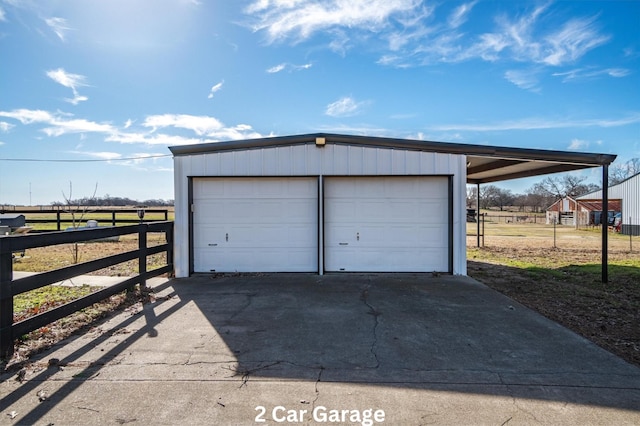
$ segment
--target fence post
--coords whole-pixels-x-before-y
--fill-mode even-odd
[[[116,212],[114,209],[112,212],[112,226],[116,227]]]
[[[14,349],[12,328],[13,320],[13,301],[12,282],[13,278],[12,269],[12,253],[10,244],[4,237],[0,237],[0,357],[7,360],[11,358]]]
[[[147,262],[147,231],[148,225],[142,224],[138,224],[139,230],[138,236],[139,244],[139,262],[140,290],[143,290],[146,286]]]
[[[174,263],[174,237],[173,239],[174,233],[174,226],[172,223],[170,227],[166,232],[165,230],[165,238],[168,245],[169,243],[169,248],[167,251],[167,264],[173,265]],[[175,266],[173,269],[175,270]]]

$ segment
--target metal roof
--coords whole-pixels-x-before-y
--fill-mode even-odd
[[[252,149],[315,143],[317,138],[324,138],[325,143],[365,146],[455,154],[467,156],[467,183],[487,183],[602,166],[611,164],[617,155],[505,147],[391,138],[320,133],[313,134],[286,136],[196,144],[169,147],[174,156],[195,155],[223,151]]]

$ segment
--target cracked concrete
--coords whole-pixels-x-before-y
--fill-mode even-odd
[[[0,424],[136,423],[141,424],[254,424],[264,408],[263,420],[270,424],[334,423],[314,419],[313,410],[384,410],[387,424],[640,424],[640,370],[580,337],[469,278],[426,274],[339,274],[322,276],[303,274],[262,274],[234,276],[203,276],[171,281],[153,281],[156,299],[136,312],[122,312],[85,334],[73,338],[40,355],[22,370],[3,374],[0,386]],[[280,422],[280,406],[291,416]]]

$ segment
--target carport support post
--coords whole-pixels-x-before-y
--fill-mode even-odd
[[[603,209],[601,221],[602,221],[602,267],[601,265],[602,273],[602,283],[608,283],[608,165],[603,165],[602,190],[602,209]]]
[[[480,245],[480,183],[477,183],[477,194],[476,201],[477,215],[476,213],[477,221],[477,246],[479,249]]]

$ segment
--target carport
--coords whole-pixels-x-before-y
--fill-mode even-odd
[[[608,168],[616,155],[488,146],[402,139],[318,133],[314,134],[231,141],[169,147],[174,156],[176,243],[176,277],[202,272],[378,272],[439,272],[466,275],[466,184],[480,184],[602,166],[604,210],[608,208]],[[602,229],[602,281],[607,282],[607,228]]]

